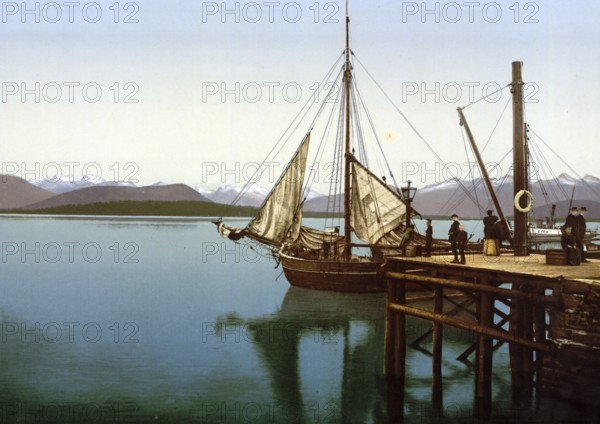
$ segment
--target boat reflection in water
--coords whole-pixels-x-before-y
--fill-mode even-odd
[[[273,397],[270,410],[261,407],[262,418],[274,422],[337,422],[345,418],[353,422],[386,422],[385,399],[381,392],[384,339],[385,299],[381,294],[349,294],[317,291],[290,286],[277,313],[244,321],[233,315],[217,318],[217,330],[223,332],[230,328],[245,328],[243,337],[252,341],[269,379]]]

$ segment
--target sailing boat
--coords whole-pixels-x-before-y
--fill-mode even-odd
[[[340,116],[338,158],[343,165],[343,210],[343,233],[337,225],[333,230],[320,230],[303,225],[302,220],[304,201],[304,184],[311,134],[311,129],[307,132],[279,179],[267,197],[256,215],[244,229],[238,229],[227,226],[220,219],[215,222],[221,235],[235,241],[247,238],[269,247],[273,256],[280,262],[287,280],[293,286],[315,289],[349,292],[376,292],[385,290],[382,267],[385,254],[398,253],[398,247],[403,241],[407,241],[409,232],[405,230],[407,206],[401,192],[390,187],[355,156],[353,145],[361,149],[360,141],[355,141],[356,135],[351,129],[352,109],[356,109],[356,99],[350,95],[354,85],[349,42],[349,16],[346,12],[346,43],[344,58]],[[359,255],[352,251],[357,248],[369,249],[371,254]],[[363,243],[357,243],[353,238],[359,239]],[[417,239],[422,236],[414,234]]]

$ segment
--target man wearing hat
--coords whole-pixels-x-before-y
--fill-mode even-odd
[[[574,235],[577,236],[578,232],[579,221],[578,212],[578,208],[576,207],[572,207],[569,214],[566,219],[565,222],[564,227],[570,226]]]
[[[425,249],[424,256],[429,257],[431,254],[431,250],[433,237],[432,236],[433,232],[432,225],[432,220],[427,218],[426,223],[427,223],[427,227],[425,233],[426,240],[425,241]]]
[[[453,221],[450,228],[448,233],[449,237],[449,241],[451,244],[451,249],[454,256],[452,263],[459,263],[458,253],[457,248],[457,237],[459,232],[459,228],[460,224],[458,215],[454,213],[451,217]]]
[[[576,245],[579,250],[580,257],[582,257],[583,251],[583,245],[579,238],[580,231],[579,230],[580,221],[577,207],[571,207],[570,214],[566,217],[564,228],[571,227],[571,234],[575,237],[576,241]]]
[[[581,261],[580,249],[577,246],[577,239],[576,235],[572,233],[572,228],[570,224],[565,224],[564,228],[564,232],[561,237],[561,242],[562,248],[566,251],[567,255],[567,263],[571,265],[579,265]]]
[[[583,241],[585,236],[586,228],[586,221],[585,217],[587,212],[587,207],[580,207],[578,217],[578,228],[577,226],[578,233],[576,234],[578,241],[578,247],[581,252],[581,262],[588,263],[589,261],[585,257],[585,253]]]
[[[494,215],[492,210],[487,210],[487,217],[483,218],[484,232],[484,239],[493,239],[497,238],[495,234],[495,225],[498,220],[498,217]]]

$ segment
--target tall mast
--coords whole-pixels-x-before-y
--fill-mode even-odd
[[[344,227],[345,247],[344,252],[345,260],[349,261],[351,257],[351,226],[350,222],[351,214],[350,208],[351,182],[350,178],[351,160],[350,125],[350,102],[351,72],[350,56],[349,37],[349,27],[348,0],[346,2],[346,38],[345,61],[344,81],[345,89],[345,153],[344,182]]]
[[[512,83],[513,105],[513,177],[514,193],[515,197],[519,191],[528,189],[527,156],[527,146],[524,116],[523,85],[522,76],[522,62],[518,61],[512,63]],[[528,256],[527,228],[527,213],[519,212],[515,206],[514,211],[514,242],[513,244],[515,256]],[[526,196],[521,196],[521,202],[526,202]],[[521,208],[527,205],[521,204]]]
[[[457,110],[460,118],[460,122],[464,127],[481,172],[483,180],[501,221],[505,227],[506,231],[506,234],[510,234],[510,229],[495,192],[488,175],[487,170],[481,156],[469,126],[463,113],[463,109],[459,107]]]

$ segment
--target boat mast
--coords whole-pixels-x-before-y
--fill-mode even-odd
[[[350,208],[351,182],[350,178],[351,160],[350,125],[350,98],[351,76],[350,51],[349,42],[349,27],[348,0],[346,2],[346,38],[345,61],[344,81],[345,89],[345,158],[344,181],[344,229],[345,247],[344,252],[345,260],[349,261],[351,257],[351,226],[350,222],[351,214]]]
[[[512,81],[513,107],[513,176],[514,196],[522,190],[528,190],[527,149],[527,144],[524,117],[523,83],[522,78],[522,67],[523,63],[519,61],[512,62]],[[513,244],[515,256],[528,256],[527,223],[527,213],[520,212],[515,205],[514,212],[514,242]],[[522,197],[521,202],[526,202],[526,197]],[[527,205],[521,204],[521,208]]]
[[[486,168],[469,126],[463,113],[463,108],[457,108],[460,119],[460,122],[464,127],[471,146],[477,160],[483,180],[501,221],[505,227],[505,232],[509,237],[510,242],[512,243],[512,237],[510,237],[510,229],[493,187]]]

